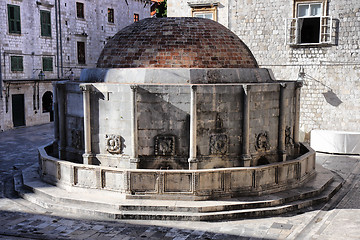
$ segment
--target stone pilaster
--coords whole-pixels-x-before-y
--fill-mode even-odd
[[[58,129],[59,135],[59,159],[65,159],[66,157],[66,150],[65,152],[66,144],[66,131],[65,104],[65,100],[66,102],[65,95],[65,84],[61,83],[59,83],[57,89],[58,106],[59,126],[59,131]]]
[[[300,96],[301,88],[303,85],[303,81],[298,81],[296,82],[295,95],[295,119],[293,136],[295,148],[299,151],[300,144],[299,139],[300,112]]]
[[[58,151],[59,143],[59,119],[58,104],[57,85],[56,83],[57,82],[53,83],[53,104],[54,122],[54,142],[53,147],[54,153]]]
[[[251,158],[249,145],[250,123],[250,94],[251,86],[249,85],[243,85],[244,92],[243,99],[243,124],[242,129],[243,133],[242,144],[242,157],[241,155],[242,165],[245,167],[249,167],[251,163],[252,158]]]
[[[196,110],[197,112],[196,106],[197,102],[197,98],[196,94],[197,90],[197,86],[193,85],[191,87],[191,92],[190,113],[190,134],[189,155],[189,160],[188,158],[189,166],[189,170],[198,169],[197,162],[198,164],[196,146],[197,142],[196,141],[197,121]]]
[[[280,86],[279,108],[279,116],[278,135],[278,149],[279,161],[286,161],[286,155],[285,136],[285,131],[286,127],[285,120],[286,116],[285,115],[285,107],[286,109],[285,100],[285,90],[287,86],[286,83],[281,83]]]
[[[132,92],[131,103],[132,103],[131,122],[131,139],[132,147],[130,159],[130,168],[135,169],[139,168],[139,161],[140,163],[138,156],[138,133],[137,114],[137,99],[136,101],[138,86],[136,85],[131,85],[130,87]]]
[[[93,154],[92,156],[91,137],[91,110],[90,103],[91,85],[80,85],[81,89],[83,92],[83,101],[84,121],[84,146],[83,163],[91,165],[92,164],[92,160]]]

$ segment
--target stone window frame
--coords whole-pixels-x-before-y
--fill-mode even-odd
[[[83,41],[77,41],[77,56],[78,64],[80,64],[85,65],[86,63],[86,49],[85,42]]]
[[[23,56],[20,56],[16,55],[18,56],[13,55],[15,56],[10,56],[10,66],[11,72],[23,72],[24,70],[23,60]]]
[[[8,16],[8,30],[10,34],[21,34],[21,15],[20,6],[11,4],[7,4]],[[14,16],[11,16],[11,12],[13,12]]]
[[[108,11],[107,17],[108,15],[108,23],[114,24],[115,19],[114,16],[114,9],[112,8],[108,8],[108,9],[107,13]]]
[[[51,57],[42,57],[42,68],[43,72],[47,71],[49,72],[53,72],[53,58]]]
[[[79,19],[85,19],[85,6],[83,2],[76,2],[76,17]]]
[[[46,37],[51,37],[52,33],[51,35],[51,11],[45,10],[40,10],[40,18],[41,32],[41,36]]]
[[[220,3],[200,3],[202,4],[196,3],[188,3],[188,4],[191,8],[191,15],[192,17],[196,17],[196,14],[202,14],[211,13],[212,15],[212,20],[217,21],[217,8],[219,4]],[[208,19],[210,19],[209,17]]]
[[[286,37],[286,41],[288,45],[293,46],[320,46],[333,45],[333,24],[334,22],[332,17],[328,15],[328,0],[293,0],[293,18],[287,19],[286,23],[287,33],[285,33],[290,35]],[[302,42],[301,37],[303,24],[306,19],[313,19],[315,18],[319,18],[319,27],[318,29],[319,37],[318,41],[310,42]],[[308,4],[321,4],[321,16],[311,16],[299,17],[298,14],[299,9],[299,5],[305,5]]]

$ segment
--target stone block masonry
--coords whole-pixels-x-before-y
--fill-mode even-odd
[[[294,44],[290,45],[290,26],[285,24],[287,19],[296,17],[296,7],[298,3],[305,3],[309,1],[293,0],[265,1],[243,0],[220,0],[217,9],[217,18],[219,22],[237,34],[251,50],[258,62],[259,66],[272,69],[276,80],[297,80],[300,68],[303,67],[305,72],[304,84],[301,95],[301,114],[300,127],[303,132],[307,133],[314,129],[352,131],[359,131],[360,107],[360,87],[359,83],[360,73],[360,50],[359,46],[360,32],[360,1],[354,0],[324,1],[320,0],[315,2],[323,3],[323,15],[331,16],[333,20],[331,28],[332,33],[329,44],[300,45]],[[191,17],[192,11],[187,0],[168,0],[168,17]],[[207,1],[195,0],[190,3],[205,3]]]
[[[49,113],[42,113],[41,109],[33,109],[33,102],[37,100],[37,95],[33,101],[34,84],[40,89],[39,103],[42,107],[42,97],[45,92],[52,92],[51,81],[73,78],[78,79],[82,69],[94,67],[102,49],[108,40],[122,28],[134,22],[134,14],[139,14],[139,20],[150,17],[150,4],[143,0],[115,1],[117,0],[93,1],[78,0],[46,1],[42,0],[36,1],[6,0],[0,7],[0,33],[1,75],[3,80],[7,82],[2,84],[4,97],[0,99],[0,130],[6,130],[15,127],[12,106],[12,96],[16,94],[23,94],[25,105],[25,126],[45,123],[50,121]],[[20,31],[15,33],[11,32],[9,26],[9,5],[19,9],[19,21]],[[40,14],[44,12],[50,13],[49,28],[50,35],[43,36]],[[11,67],[11,57],[21,57],[23,67],[15,71]],[[77,3],[83,4],[83,16],[77,16]],[[51,64],[47,70],[43,68],[43,58],[50,59]],[[38,75],[41,70],[45,75],[45,81],[35,82],[39,79]],[[113,21],[109,21],[108,10],[113,9]],[[84,51],[80,50],[79,42],[84,44]],[[84,61],[79,60],[82,56]]]

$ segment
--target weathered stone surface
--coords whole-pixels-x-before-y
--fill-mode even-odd
[[[299,69],[303,66],[305,74],[305,82],[301,96],[301,113],[300,128],[307,133],[314,129],[348,131],[357,132],[360,118],[360,88],[359,83],[360,69],[357,65],[360,61],[360,49],[357,44],[360,37],[359,12],[360,4],[359,0],[317,1],[324,2],[323,7],[327,6],[322,13],[333,18],[331,44],[317,44],[310,46],[289,46],[290,26],[285,24],[285,20],[296,16],[296,3],[302,3],[308,1],[294,1],[282,0],[261,2],[249,0],[219,0],[219,6],[217,10],[217,21],[237,34],[251,50],[258,62],[260,67],[266,67],[271,68],[277,80],[298,80]],[[168,17],[192,17],[192,10],[188,3],[207,3],[207,1],[197,0],[168,0]],[[329,92],[333,98],[328,97]],[[302,135],[308,139],[308,135]]]

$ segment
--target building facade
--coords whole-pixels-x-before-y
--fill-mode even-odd
[[[0,5],[0,60],[0,87],[1,93],[0,100],[0,130],[6,130],[14,127],[35,125],[49,122],[53,120],[52,107],[53,90],[52,81],[79,77],[82,69],[95,67],[97,60],[104,45],[114,34],[127,25],[144,18],[150,17],[150,0],[129,0],[125,1],[107,0],[103,1],[95,0],[40,0],[36,1],[4,0]]]
[[[360,2],[356,0],[278,0],[274,1],[244,0],[168,0],[168,16],[207,17],[219,22],[234,32],[247,44],[257,60],[260,67],[271,68],[277,80],[293,80],[304,79],[304,85],[302,89],[301,110],[301,118],[300,123],[302,132],[307,133],[315,129],[349,131],[359,131],[360,115],[360,47]],[[305,133],[305,138],[309,137]]]

